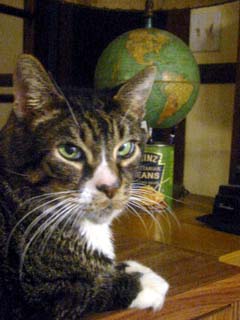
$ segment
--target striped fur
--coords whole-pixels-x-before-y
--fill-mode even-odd
[[[14,78],[15,90],[14,109],[6,125],[0,133],[0,301],[0,312],[4,320],[37,319],[79,319],[84,314],[91,311],[97,312],[130,306],[137,298],[142,289],[141,273],[126,273],[127,264],[116,264],[114,258],[114,250],[110,228],[111,221],[121,213],[128,203],[133,181],[133,174],[141,154],[141,147],[146,137],[139,124],[144,116],[144,106],[151,89],[155,74],[155,69],[150,67],[125,84],[115,96],[87,91],[68,90],[63,92],[52,83],[44,69],[36,59],[26,54],[19,58]],[[153,308],[158,304],[154,301]]]

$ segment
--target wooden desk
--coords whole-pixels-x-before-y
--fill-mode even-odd
[[[110,320],[130,319],[139,320],[152,320],[156,319],[163,320],[188,320],[192,319],[217,320],[240,320],[240,294],[240,268],[218,262],[217,258],[207,255],[181,249],[154,241],[146,240],[129,239],[125,240],[121,239],[116,245],[118,260],[133,259],[149,266],[168,280],[170,284],[170,290],[164,306],[162,310],[155,313],[149,310],[140,311],[138,310],[125,310],[89,316],[85,318],[91,320],[101,319]]]
[[[142,239],[155,240],[166,244],[170,244],[183,249],[192,250],[196,252],[203,253],[217,257],[230,253],[234,251],[240,250],[240,236],[217,231],[208,227],[202,223],[197,221],[195,217],[202,215],[207,214],[212,212],[213,199],[211,198],[191,195],[177,202],[176,201],[173,211],[175,218],[170,215],[161,216],[161,214],[155,214],[155,217],[159,223],[159,226],[155,221],[145,214],[141,213],[141,219],[132,213],[124,215],[116,222],[114,228],[116,237],[121,239],[123,237]]]
[[[240,249],[240,237],[238,236],[214,230],[196,220],[197,216],[210,213],[212,209],[213,199],[204,197],[190,196],[176,204],[173,210],[178,222],[173,218],[169,218],[156,214],[155,216],[160,226],[146,215],[142,213],[140,219],[133,214],[126,214],[117,221],[114,226],[117,253],[120,260],[129,259],[134,259],[151,267],[168,280],[171,286],[164,308],[159,312],[128,310],[90,317],[87,319],[104,319],[108,320],[121,319],[134,319],[139,320],[143,319],[178,320],[202,319],[207,320],[240,320],[240,283],[240,268],[218,262],[219,257]]]

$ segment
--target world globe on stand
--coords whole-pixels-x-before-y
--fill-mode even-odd
[[[167,128],[175,125],[184,119],[193,106],[198,94],[200,79],[198,66],[193,55],[188,47],[181,39],[166,31],[154,28],[143,28],[130,31],[123,34],[111,42],[103,52],[98,61],[95,72],[95,87],[98,89],[110,89],[122,84],[132,77],[138,72],[148,66],[153,65],[157,66],[157,75],[153,86],[152,91],[147,103],[145,119],[150,127],[157,128]]]

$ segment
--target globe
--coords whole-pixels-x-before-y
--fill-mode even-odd
[[[193,55],[187,45],[180,39],[174,35],[166,31],[154,28],[140,28],[124,33],[111,42],[105,49],[98,60],[95,72],[95,87],[98,89],[108,89],[113,88],[122,84],[132,77],[138,72],[148,66],[153,65],[157,66],[157,75],[149,98],[147,102],[145,119],[150,127],[157,128],[166,128],[174,126],[184,118],[193,106],[198,94],[200,78],[198,66]]]

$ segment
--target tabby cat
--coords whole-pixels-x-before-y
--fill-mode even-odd
[[[87,90],[77,92],[76,90],[62,91],[51,79],[38,60],[31,56],[23,54],[18,60],[14,78],[14,101],[13,110],[7,123],[0,133],[0,320],[45,319],[65,320],[80,319],[88,312],[98,312],[123,308],[148,308],[159,309],[163,304],[168,287],[166,281],[148,268],[134,261],[115,262],[115,258],[110,227],[112,220],[128,207],[132,197],[137,193],[137,187],[133,179],[133,174],[141,154],[141,146],[145,140],[145,135],[140,125],[144,115],[144,106],[150,92],[155,76],[155,67],[148,67],[124,84],[114,96],[94,93]]]

